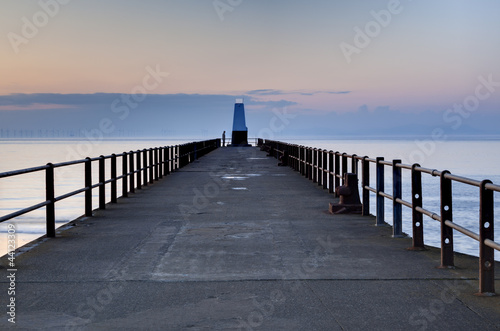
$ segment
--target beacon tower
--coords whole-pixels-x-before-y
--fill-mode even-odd
[[[236,99],[234,108],[233,127],[232,135],[231,146],[250,146],[248,143],[248,129],[246,126],[244,107],[243,99]]]

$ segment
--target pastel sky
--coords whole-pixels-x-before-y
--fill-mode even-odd
[[[142,0],[71,0],[10,1],[1,0],[0,25],[0,112],[57,109],[71,109],[77,106],[59,101],[56,94],[74,94],[91,95],[95,93],[128,94],[138,92],[152,69],[163,73],[158,81],[147,79],[147,93],[164,95],[181,94],[244,96],[249,98],[248,109],[269,111],[278,102],[289,103],[290,112],[315,115],[321,114],[358,112],[366,108],[372,111],[384,107],[401,113],[442,112],[475,93],[481,78],[500,83],[500,2],[495,0],[421,0],[347,1],[325,0]],[[500,104],[500,94],[493,91],[479,103],[479,112],[497,112]],[[51,93],[53,99],[41,101],[32,96]],[[20,97],[12,98],[13,94],[21,94],[34,101],[28,102]],[[351,53],[346,57],[346,44]]]

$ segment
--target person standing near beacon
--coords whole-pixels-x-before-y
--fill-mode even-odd
[[[223,145],[221,146],[225,147],[225,140],[226,136],[225,135],[225,131],[223,131],[222,138]]]

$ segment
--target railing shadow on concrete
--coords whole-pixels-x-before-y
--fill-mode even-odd
[[[0,173],[0,179],[31,173],[45,171],[45,182],[46,200],[39,203],[0,217],[0,223],[4,222],[41,208],[46,207],[46,237],[55,237],[56,233],[55,220],[55,203],[81,193],[85,193],[85,216],[92,216],[92,189],[99,188],[99,209],[106,209],[106,192],[105,188],[106,184],[111,184],[111,203],[117,203],[118,194],[117,189],[117,181],[122,180],[122,197],[127,197],[129,193],[134,193],[135,189],[139,189],[158,180],[183,167],[221,146],[220,138],[172,146],[158,147],[103,156],[53,164],[52,163],[42,166]],[[55,182],[54,169],[78,164],[84,164],[84,174],[85,187],[56,197],[55,192]],[[96,161],[98,165],[98,183],[92,185],[92,167]],[[111,159],[110,178],[105,178],[105,163],[107,159]],[[117,164],[121,157],[122,175],[117,175]]]
[[[495,294],[494,257],[494,250],[500,250],[500,245],[494,241],[494,192],[500,192],[500,186],[494,184],[489,180],[480,181],[455,175],[446,170],[440,171],[422,167],[418,164],[409,165],[403,164],[401,160],[385,161],[383,157],[372,158],[330,151],[272,140],[258,139],[258,146],[272,156],[280,160],[280,165],[288,165],[305,177],[333,193],[343,179],[345,173],[361,174],[362,202],[363,208],[361,213],[365,216],[370,215],[370,193],[374,193],[376,198],[376,226],[386,225],[384,218],[384,199],[393,200],[393,237],[399,237],[403,236],[402,225],[402,206],[412,209],[412,245],[411,250],[424,250],[423,214],[441,223],[441,268],[454,267],[453,229],[479,242],[479,295],[489,296]],[[473,186],[478,188],[479,202],[479,235],[453,222],[453,202],[452,185],[453,181]],[[423,208],[422,183],[422,174],[426,174],[440,178],[440,210],[437,214]],[[402,170],[411,171],[411,191],[412,201],[406,201],[402,199]],[[392,167],[392,195],[385,192],[384,182],[385,166]],[[370,167],[373,163],[376,171],[375,187],[370,187]]]

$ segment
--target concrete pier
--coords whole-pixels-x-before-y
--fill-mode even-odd
[[[406,238],[392,238],[391,227],[375,227],[375,218],[356,215],[330,215],[328,204],[336,200],[326,191],[311,183],[289,168],[277,166],[277,160],[254,148],[221,148],[161,180],[107,206],[106,210],[94,211],[94,216],[76,220],[58,232],[56,238],[38,240],[16,257],[16,327],[20,329],[75,330],[377,330],[492,330],[500,328],[500,297],[476,297],[478,258],[456,254],[456,269],[439,269],[440,253],[438,249],[423,251],[407,251],[412,241]],[[1,278],[2,304],[6,312],[7,278]],[[12,327],[4,312],[0,328]],[[2,274],[7,275],[7,260],[2,260]]]

